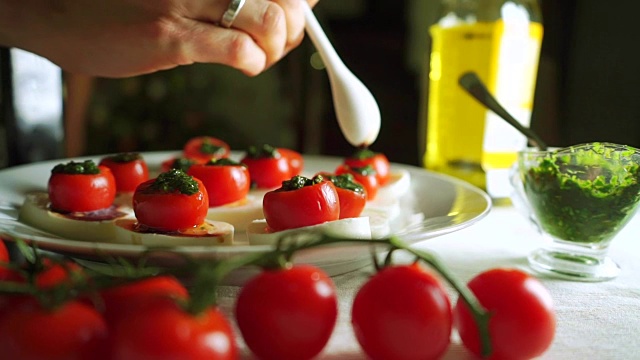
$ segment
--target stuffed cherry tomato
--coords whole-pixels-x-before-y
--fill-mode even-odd
[[[290,172],[289,177],[294,177],[292,176],[300,175],[303,169],[304,165],[304,161],[302,155],[298,152],[290,149],[284,148],[277,148],[277,151],[288,160],[289,168]]]
[[[210,207],[219,206],[235,202],[244,199],[250,191],[250,181],[249,172],[246,166],[229,159],[211,160],[205,164],[198,164],[191,166],[187,173],[192,176],[202,181],[207,190]]]
[[[209,205],[207,190],[201,181],[188,175],[179,169],[173,169],[160,175],[156,178],[142,183],[136,190],[133,196],[133,208],[139,224],[155,230],[170,232],[197,227],[203,223],[208,211]]]
[[[344,164],[353,168],[362,168],[370,165],[376,172],[377,179],[380,186],[385,185],[389,180],[391,175],[390,170],[390,163],[387,157],[383,154],[374,152],[366,148],[362,148],[357,150],[354,154],[344,160]]]
[[[108,167],[112,172],[116,182],[116,188],[117,192],[133,192],[137,186],[149,178],[149,174],[147,164],[139,153],[122,153],[103,158],[100,162],[100,165]]]
[[[228,157],[230,153],[230,146],[225,142],[212,136],[201,136],[190,139],[185,145],[183,149],[183,153],[185,157],[190,158],[202,163],[212,159],[216,159]]]
[[[330,181],[335,185],[339,200],[340,206],[340,219],[358,217],[362,212],[366,204],[367,197],[365,188],[360,183],[356,182],[352,174],[348,173],[339,175],[323,174],[319,174]]]
[[[246,156],[240,161],[247,166],[250,174],[252,186],[264,189],[271,189],[279,187],[283,182],[291,178],[290,174],[291,172],[288,159],[284,156],[275,148],[269,145],[264,145],[262,148],[250,147]]]
[[[97,166],[91,159],[83,162],[71,162],[64,164],[58,164],[52,169],[52,173],[48,183],[48,192],[51,204],[51,208],[56,211],[65,212],[88,212],[107,208],[111,206],[115,198],[116,192],[116,184],[115,179],[110,169],[104,166]]]
[[[281,188],[266,193],[263,200],[263,210],[267,224],[271,230],[277,231],[319,224],[329,221],[338,220],[340,215],[340,205],[336,188],[332,182],[326,180],[321,176],[315,176],[312,180],[301,176],[297,176],[283,182]]]
[[[179,169],[185,172],[187,172],[191,166],[195,164],[200,163],[194,159],[183,157],[179,157],[175,158],[171,158],[166,160],[161,163],[161,171],[164,172],[168,171],[171,169]]]
[[[343,164],[339,166],[336,170],[336,174],[339,175],[347,173],[352,174],[356,182],[361,184],[366,190],[367,200],[373,200],[377,194],[379,186],[378,180],[376,176],[376,171],[369,165],[361,168],[357,167],[351,167]]]

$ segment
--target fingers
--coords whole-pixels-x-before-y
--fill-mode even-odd
[[[249,37],[262,50],[265,61],[263,69],[267,68],[279,60],[292,49],[299,45],[304,36],[304,15],[300,0],[246,0],[229,29],[219,27],[222,31],[235,33],[226,35],[218,34],[216,38],[227,42],[224,46],[232,48],[244,48],[242,33]],[[231,0],[186,0],[183,4],[187,17],[212,24],[218,25]],[[239,63],[240,59],[227,59],[226,63]],[[309,5],[314,6],[319,0],[308,0]],[[235,45],[227,43],[234,40]],[[216,50],[210,50],[206,53],[210,53]]]

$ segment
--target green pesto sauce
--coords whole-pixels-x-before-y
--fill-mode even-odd
[[[190,176],[181,170],[179,169],[171,169],[168,171],[160,174],[149,188],[152,192],[169,193],[174,193],[178,192],[187,195],[193,195],[199,191],[198,183]]]
[[[72,161],[67,163],[62,163],[55,166],[52,170],[52,174],[76,174],[95,175],[100,173],[98,166],[91,160],[87,160],[82,162],[76,162]]]
[[[300,189],[306,186],[312,186],[321,183],[325,178],[321,175],[317,175],[310,179],[303,176],[297,175],[288,180],[283,181],[281,187],[275,191],[291,191],[295,190]]]
[[[264,144],[260,147],[254,146],[250,146],[247,151],[247,156],[254,159],[265,158],[280,158],[281,155],[277,148],[268,144]]]
[[[364,160],[371,158],[377,155],[377,153],[373,151],[368,148],[359,148],[349,157],[353,159]]]
[[[139,153],[133,152],[124,152],[126,153],[121,153],[113,155],[106,157],[108,159],[114,162],[121,163],[126,163],[142,159],[142,157]]]
[[[366,176],[376,175],[376,171],[371,165],[367,165],[363,167],[349,167],[352,171],[356,173],[361,175]]]
[[[610,163],[601,158],[597,161],[592,161],[599,156],[585,155],[591,159],[583,159],[587,162],[578,166],[568,164],[568,157],[560,155],[549,156],[540,161],[537,166],[528,169],[523,178],[524,188],[530,203],[542,229],[560,240],[596,245],[609,240],[629,221],[635,212],[640,199],[640,168],[637,163],[629,161]]]
[[[210,141],[210,140],[206,139],[201,143],[199,150],[201,153],[206,154],[215,155],[219,155],[223,154],[226,150],[225,148],[214,144]]]
[[[217,159],[213,158],[215,159],[211,159],[204,165],[211,166],[247,166],[244,164],[242,164],[238,162],[228,158],[223,158]]]
[[[325,176],[329,180],[337,187],[353,191],[357,193],[364,193],[364,188],[361,184],[356,182],[352,174],[348,173],[337,175],[331,175]]]

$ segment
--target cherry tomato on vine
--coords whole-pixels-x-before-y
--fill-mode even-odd
[[[334,283],[321,269],[308,265],[297,265],[286,269],[265,270],[247,282],[238,295],[235,311],[236,319],[244,340],[251,351],[263,360],[278,359],[311,359],[324,348],[330,337],[336,322],[337,314],[337,301]]]
[[[529,359],[537,357],[544,353],[552,343],[555,332],[555,315],[551,295],[541,282],[534,277],[520,270],[514,269],[492,269],[479,274],[469,282],[468,286],[475,295],[484,308],[492,314],[489,323],[489,331],[491,336],[492,352],[490,359]],[[456,327],[465,346],[476,355],[480,355],[481,351],[478,330],[466,303],[459,300],[454,309]]]
[[[156,178],[143,183],[135,190],[133,197],[133,208],[137,219],[140,224],[159,231],[174,231],[196,227],[203,223],[208,211],[209,205],[207,190],[200,180],[192,177],[177,169],[173,169],[161,174]]]
[[[292,176],[300,175],[304,167],[304,160],[302,155],[298,152],[291,149],[285,148],[277,148],[277,151],[288,160],[289,170],[290,168],[289,177],[294,177]]]
[[[351,167],[343,164],[338,167],[335,172],[338,175],[344,174],[348,173],[353,175],[355,181],[360,184],[365,188],[367,196],[367,200],[371,200],[375,199],[378,191],[379,185],[378,180],[376,176],[376,171],[370,166],[363,167],[361,168]]]
[[[0,237],[0,281],[6,280],[12,277],[13,271],[8,267],[10,260],[9,253],[4,241]]]
[[[252,186],[263,189],[272,189],[280,186],[282,182],[291,178],[290,173],[289,160],[284,156],[275,148],[269,145],[265,145],[259,148],[253,146],[248,149],[247,154],[242,158],[241,162],[247,166],[250,174]]]
[[[209,308],[200,314],[192,315],[177,305],[174,300],[166,298],[156,298],[150,300],[144,305],[117,321],[111,332],[109,342],[113,359],[134,359],[138,360],[157,359],[177,359],[186,360],[209,359],[237,359],[238,353],[232,328],[225,316],[216,308]]]
[[[319,173],[321,176],[330,181],[335,185],[339,200],[340,206],[340,219],[351,218],[360,216],[366,204],[367,197],[365,188],[360,183],[356,182],[352,174],[348,173],[337,175],[326,173]]]
[[[88,160],[81,163],[71,161],[70,163],[56,165],[53,169],[48,184],[48,192],[52,209],[63,212],[84,212],[93,211],[110,207],[115,199],[116,189],[115,179],[111,171],[106,166],[96,166],[93,161]]]
[[[69,301],[51,310],[43,308],[35,299],[31,298],[17,304],[3,314],[0,318],[0,355],[6,359],[45,359],[49,360],[86,359],[95,359],[104,353],[107,330],[106,322],[97,311],[88,305],[79,301]]]
[[[187,290],[182,283],[173,276],[161,275],[152,277],[106,289],[100,292],[100,297],[104,305],[103,315],[108,324],[113,324],[120,319],[127,316],[131,312],[137,311],[138,308],[145,306],[148,301],[160,297],[181,300],[187,300],[189,296]]]
[[[195,137],[188,140],[183,149],[183,153],[185,157],[193,159],[201,163],[207,162],[211,159],[216,159],[228,157],[230,153],[230,146],[222,140],[211,136],[198,136],[200,137]]]
[[[122,153],[103,158],[98,165],[107,166],[111,171],[115,179],[117,192],[133,192],[137,186],[149,178],[148,166],[142,156],[138,153]]]
[[[340,204],[336,189],[332,182],[325,180],[320,176],[309,179],[302,176],[297,176],[283,182],[281,188],[265,193],[263,200],[263,212],[268,226],[272,231],[277,231],[319,224],[329,221],[338,220],[340,215]]]
[[[388,182],[391,175],[390,170],[390,163],[387,157],[381,153],[374,152],[368,149],[358,149],[355,153],[345,159],[343,164],[353,168],[362,168],[370,165],[376,172],[377,179],[380,186],[384,185]]]
[[[192,176],[202,181],[207,190],[210,207],[219,206],[232,203],[240,200],[245,199],[250,189],[250,178],[249,171],[246,166],[228,159],[220,159],[218,160],[210,161],[205,164],[197,164],[190,167],[187,173]]]
[[[452,327],[452,310],[446,291],[436,277],[416,264],[385,267],[368,280],[357,293],[352,306],[352,325],[357,339],[366,354],[373,359],[435,359],[441,357],[449,346]]]

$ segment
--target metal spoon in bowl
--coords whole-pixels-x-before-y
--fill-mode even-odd
[[[356,147],[367,146],[373,143],[379,134],[381,119],[380,111],[377,102],[371,93],[365,86],[344,64],[331,44],[312,11],[306,1],[301,1],[304,7],[306,24],[305,29],[316,48],[326,67],[331,86],[334,105],[336,114],[341,131],[349,143]]]
[[[548,146],[537,134],[530,129],[524,126],[506,111],[492,95],[485,86],[475,72],[468,72],[459,77],[459,84],[472,96],[490,110],[491,110],[527,137],[533,145],[542,151],[547,150]]]

